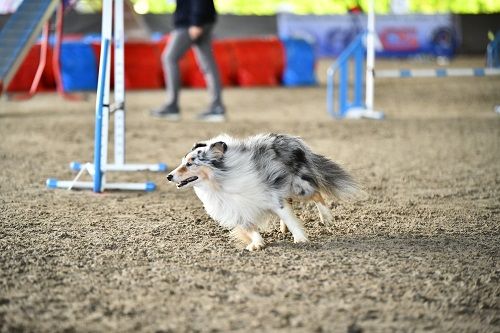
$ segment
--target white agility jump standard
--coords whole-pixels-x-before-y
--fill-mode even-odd
[[[368,1],[369,9],[367,19],[367,31],[357,36],[338,58],[336,62],[327,70],[327,110],[330,115],[337,119],[347,118],[358,119],[364,118],[367,119],[382,120],[385,116],[383,112],[374,110],[374,83],[375,49],[376,38],[375,25],[374,0]],[[348,73],[351,60],[354,60],[354,100],[350,101],[348,96],[349,84]],[[365,87],[364,104],[362,101],[362,93],[363,75],[362,70],[365,53],[366,51],[365,78]],[[338,98],[338,107],[335,106],[335,84],[334,82],[337,72],[339,77]]]
[[[105,178],[106,172],[115,171],[154,171],[161,172],[166,171],[167,167],[164,163],[151,164],[125,163],[125,93],[124,70],[124,31],[123,0],[103,0],[102,12],[102,29],[100,59],[96,104],[96,114],[94,144],[94,163],[88,163],[70,162],[70,169],[79,172],[73,181],[63,181],[55,179],[48,179],[46,183],[49,188],[84,189],[91,189],[95,192],[102,192],[106,190],[135,190],[152,191],[157,187],[153,182],[137,183],[107,183]],[[107,164],[109,119],[111,112],[114,116],[114,164]],[[110,76],[111,44],[113,40],[113,1],[115,18],[114,23],[114,104],[110,106]],[[77,181],[85,171],[94,179],[90,182]]]

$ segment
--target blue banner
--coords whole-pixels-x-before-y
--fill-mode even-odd
[[[458,47],[457,30],[453,22],[453,16],[446,14],[433,15],[413,14],[408,15],[376,15],[376,30],[380,47],[377,53],[378,56],[412,56],[425,54],[452,57]],[[333,57],[338,55],[358,34],[366,30],[367,17],[363,14],[331,15],[305,15],[279,14],[278,19],[278,34],[281,39],[300,38],[307,40],[313,45],[317,56],[324,57]]]

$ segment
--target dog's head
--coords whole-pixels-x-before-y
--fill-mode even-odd
[[[167,180],[177,184],[177,188],[190,187],[204,181],[209,181],[213,179],[214,171],[216,169],[223,169],[224,161],[224,155],[228,147],[226,143],[222,141],[212,142],[200,142],[195,144],[190,152],[184,156],[180,165],[167,176]]]

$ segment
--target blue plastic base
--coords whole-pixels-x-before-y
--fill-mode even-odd
[[[57,184],[58,180],[53,178],[50,178],[46,180],[46,186],[49,188],[53,189],[57,188]]]
[[[82,166],[80,162],[78,162],[72,161],[74,162],[70,162],[70,169],[74,171],[80,171]]]
[[[154,191],[156,188],[156,184],[152,182],[147,182],[146,185],[145,191],[150,192]]]

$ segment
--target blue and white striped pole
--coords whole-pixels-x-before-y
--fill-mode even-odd
[[[447,69],[441,68],[436,69],[411,69],[389,70],[375,70],[375,77],[380,78],[401,78],[424,77],[476,77],[493,76],[500,75],[500,68],[451,68]]]
[[[112,0],[104,0],[102,6],[102,25],[101,40],[100,61],[98,82],[96,104],[96,115],[94,145],[94,181],[93,192],[103,192],[105,180],[105,174],[103,171],[107,165],[108,133],[109,122],[110,68],[109,64],[111,51],[110,45],[112,37],[112,13],[113,11]]]
[[[108,54],[107,50],[110,42],[109,39],[104,39],[101,45],[101,61],[99,73],[98,96],[97,94],[96,109],[95,134],[94,139],[94,181],[93,192],[102,192],[102,176],[103,176],[101,164],[102,137],[103,117],[103,105],[105,85],[104,84],[108,59]]]
[[[114,24],[114,34],[113,32],[114,43],[114,110],[112,111],[114,115],[114,163],[119,166],[125,166],[125,160],[125,89],[124,48],[125,44],[124,23],[124,0],[115,0],[114,15],[115,15]]]

